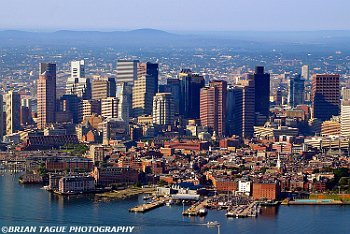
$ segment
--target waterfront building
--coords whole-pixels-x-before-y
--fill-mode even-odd
[[[175,110],[174,102],[171,93],[158,93],[154,96],[153,103],[153,114],[152,112],[153,119],[153,123],[155,124],[167,126],[169,125],[173,125],[174,122]]]
[[[59,187],[58,191],[63,194],[72,194],[77,193],[94,191],[95,189],[95,181],[93,177],[89,175],[71,175],[67,176],[63,176],[63,177],[59,179]]]
[[[131,85],[133,85],[134,81],[138,78],[138,68],[139,60],[118,60],[117,63],[117,71],[116,69],[117,76],[116,80],[118,84],[121,83],[125,83]]]
[[[255,68],[255,72],[253,76],[254,81],[255,85],[255,112],[256,112],[263,116],[267,119],[269,115],[269,105],[270,99],[269,101],[270,95],[270,74],[264,72],[264,67],[262,66],[256,66]]]
[[[226,109],[227,87],[227,81],[213,81],[209,83],[209,87],[202,88],[200,92],[200,121],[202,126],[206,126],[208,127],[219,136],[224,136],[226,133]]]
[[[279,198],[280,192],[280,184],[277,180],[276,182],[273,182],[253,183],[253,193],[252,195],[255,200],[267,199],[268,200],[276,200]]]
[[[37,99],[38,129],[44,129],[48,123],[55,123],[56,105],[56,64],[50,63],[40,63],[39,72],[39,78],[37,84]]]
[[[314,74],[312,82],[312,118],[317,118],[323,121],[328,120],[333,116],[339,116],[340,98],[339,75],[325,74]]]
[[[21,104],[20,95],[18,92],[14,91],[9,91],[6,95],[6,134],[12,134],[20,130],[21,125],[20,120],[20,116]]]
[[[118,167],[94,167],[92,174],[95,180],[95,183],[99,186],[123,185],[130,185],[134,184],[138,182],[138,177],[139,173],[135,170],[130,168],[124,167],[126,168]]]

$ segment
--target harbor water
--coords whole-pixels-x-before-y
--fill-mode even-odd
[[[129,212],[128,209],[145,201],[141,198],[111,201],[98,201],[94,195],[85,195],[63,196],[53,194],[41,189],[36,185],[23,185],[18,183],[18,176],[7,174],[0,177],[0,226],[18,225],[45,226],[53,225],[57,226],[88,225],[100,226],[105,225],[122,225],[135,226],[133,233],[173,234],[198,233],[204,234],[217,233],[217,228],[205,225],[209,221],[219,221],[221,234],[238,233],[255,233],[264,234],[279,233],[283,234],[298,233],[318,234],[323,233],[348,233],[350,229],[350,206],[297,206],[263,207],[260,215],[256,218],[227,218],[224,211],[209,210],[207,217],[182,217],[182,206],[163,206],[142,214]]]

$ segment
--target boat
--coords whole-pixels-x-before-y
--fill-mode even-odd
[[[208,212],[206,208],[201,208],[200,210],[199,208],[198,214],[199,216],[203,216],[207,215]]]
[[[219,222],[217,221],[208,221],[207,224],[208,227],[214,227],[219,226]]]
[[[166,202],[166,206],[170,206],[174,204],[173,200],[171,198],[170,200]]]

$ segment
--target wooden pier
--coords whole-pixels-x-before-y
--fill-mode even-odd
[[[255,217],[257,216],[259,212],[258,203],[254,202],[248,205],[240,205],[232,208],[228,210],[228,211],[226,214],[227,217],[235,217],[239,218],[248,217]]]
[[[129,208],[129,212],[142,213],[144,213],[151,210],[164,205],[170,200],[168,199],[162,198],[162,199],[152,202],[144,204],[139,205],[130,209]]]
[[[207,209],[206,211],[207,204],[207,200],[204,201],[196,203],[182,213],[185,216],[203,216],[207,214]]]

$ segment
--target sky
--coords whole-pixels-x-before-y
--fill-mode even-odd
[[[344,0],[222,0],[100,0],[0,0],[0,30],[12,29],[36,31],[75,30],[98,30],[102,31],[125,30],[144,28],[151,28],[170,31],[297,31],[330,30],[350,30],[350,0]]]

